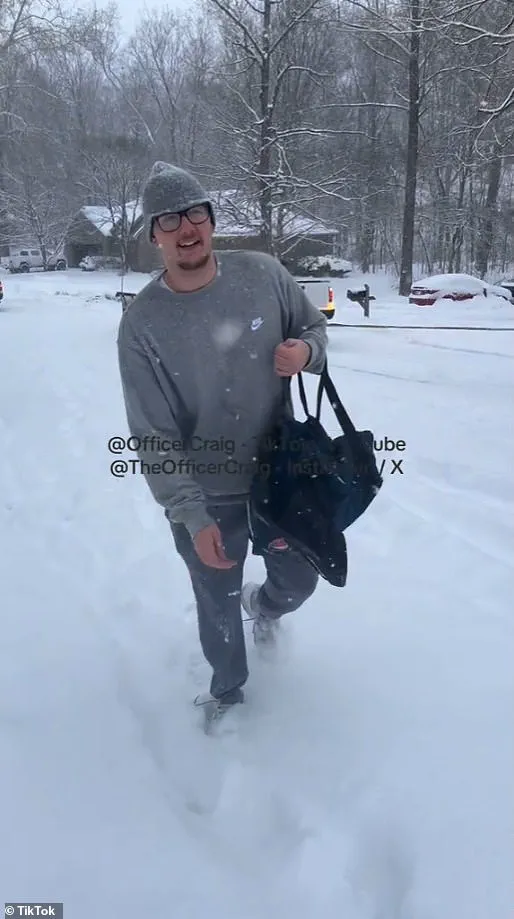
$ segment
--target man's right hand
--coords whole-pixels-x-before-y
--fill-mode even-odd
[[[211,524],[198,532],[195,536],[193,541],[197,554],[203,563],[209,567],[221,569],[229,569],[235,566],[237,562],[227,558],[223,545],[221,532],[216,524]]]

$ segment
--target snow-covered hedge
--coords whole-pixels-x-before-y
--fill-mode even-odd
[[[306,257],[294,262],[294,271],[299,276],[305,277],[309,276],[314,277],[328,276],[339,277],[344,277],[350,273],[352,269],[351,263],[344,259],[333,256],[315,256],[310,257]]]

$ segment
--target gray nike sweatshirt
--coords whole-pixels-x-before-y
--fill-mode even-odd
[[[305,370],[319,375],[323,367],[327,345],[326,318],[312,305],[296,281],[278,261],[271,256],[255,252],[216,252],[218,271],[214,280],[203,289],[190,293],[172,293],[161,277],[151,280],[136,297],[121,318],[118,334],[119,365],[131,442],[130,469],[144,475],[152,493],[170,521],[184,524],[192,537],[213,521],[207,508],[211,505],[247,500],[259,440],[268,431],[276,410],[284,399],[284,380],[274,372],[274,349],[286,338],[300,338],[310,345],[311,355]]]

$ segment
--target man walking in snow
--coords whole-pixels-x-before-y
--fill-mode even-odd
[[[243,690],[248,674],[241,605],[253,620],[254,641],[272,642],[279,617],[300,607],[313,592],[319,577],[306,560],[286,544],[278,543],[265,558],[267,577],[263,585],[241,584],[249,542],[247,503],[259,445],[285,401],[284,381],[301,371],[321,373],[327,345],[326,319],[309,301],[291,275],[270,255],[246,251],[214,252],[212,246],[215,217],[213,202],[195,177],[171,164],[156,162],[143,190],[143,208],[147,238],[161,249],[164,265],[162,273],[143,288],[122,317],[118,337],[119,362],[129,429],[137,440],[140,465],[154,498],[164,509],[178,550],[188,569],[196,601],[201,647],[213,673],[207,701],[218,710],[243,700]]]

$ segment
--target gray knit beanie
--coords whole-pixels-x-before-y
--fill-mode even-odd
[[[158,161],[153,165],[143,190],[143,213],[146,233],[148,238],[152,243],[152,221],[154,217],[166,212],[179,212],[200,204],[209,204],[213,226],[215,222],[213,204],[207,192],[193,175],[185,170],[165,162]]]

